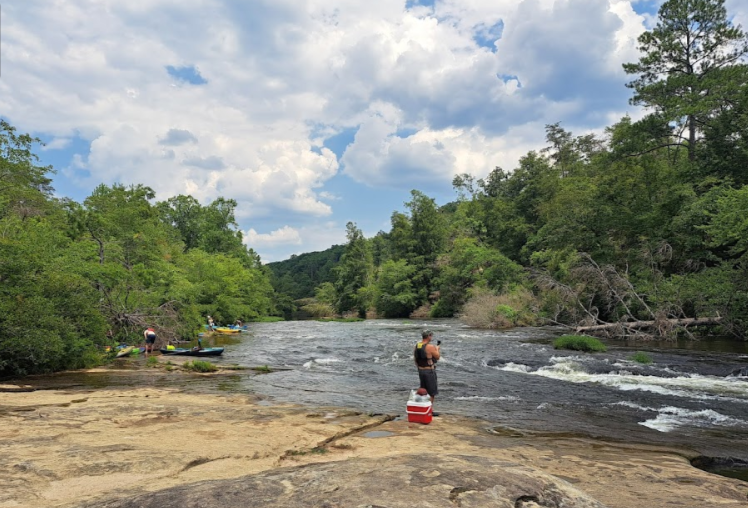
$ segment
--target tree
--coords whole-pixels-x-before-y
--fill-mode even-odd
[[[185,250],[199,248],[208,253],[224,253],[243,259],[248,266],[254,263],[251,255],[242,242],[242,235],[235,218],[236,201],[231,199],[219,198],[203,208],[193,196],[178,195],[156,205],[162,221],[176,228],[185,246]]]
[[[337,310],[342,313],[356,308],[360,317],[365,317],[369,302],[367,289],[370,284],[370,279],[373,268],[371,251],[368,243],[364,237],[362,231],[352,222],[348,222],[346,226],[347,243],[339,264],[335,269],[336,275],[335,288],[338,299],[337,304]]]
[[[379,276],[377,281],[376,302],[377,313],[387,318],[406,317],[418,306],[418,296],[412,285],[411,279],[414,273],[415,269],[402,259],[397,261],[391,260],[387,261],[381,266]]]
[[[736,91],[736,82],[729,67],[738,62],[748,51],[748,40],[739,26],[733,26],[727,16],[723,0],[668,0],[659,8],[657,26],[638,37],[639,49],[643,54],[638,63],[628,63],[623,66],[625,73],[639,75],[635,80],[626,85],[635,91],[630,103],[652,108],[678,127],[676,144],[686,143],[690,160],[695,160],[697,134],[708,122],[709,116]],[[685,130],[687,135],[680,134]]]
[[[521,267],[507,258],[497,250],[484,246],[474,238],[456,238],[453,243],[451,250],[440,259],[440,298],[432,309],[432,317],[451,317],[458,311],[467,300],[469,295],[469,290],[475,286],[481,286],[500,293],[510,284],[520,282],[522,277],[522,271]]]

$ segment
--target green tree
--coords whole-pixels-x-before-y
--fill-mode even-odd
[[[203,208],[194,197],[181,195],[173,197],[166,201],[157,204],[157,209],[162,220],[177,229],[187,251],[198,247],[208,253],[222,253],[232,255],[241,259],[250,264],[254,261],[243,244],[242,235],[235,218],[236,201],[231,199],[219,198]]]
[[[337,310],[341,313],[356,309],[360,317],[365,317],[370,303],[369,299],[371,295],[366,289],[370,287],[373,268],[372,256],[369,244],[364,237],[362,231],[352,222],[347,222],[346,229],[347,243],[339,264],[334,270],[336,274],[335,286],[337,297]]]
[[[71,240],[65,233],[62,208],[50,196],[52,190],[47,174],[52,169],[36,165],[38,160],[32,149],[37,140],[25,134],[21,135],[6,122],[0,120],[0,378],[87,366],[96,362],[95,345],[105,342],[106,323],[97,308],[98,296],[86,279],[70,271],[67,260],[72,247]]]
[[[631,104],[652,108],[669,122],[674,122],[679,126],[677,143],[686,142],[690,161],[695,159],[698,133],[714,111],[725,103],[738,88],[731,68],[748,50],[748,40],[739,26],[733,26],[727,15],[723,0],[668,0],[659,9],[657,23],[653,29],[642,34],[638,40],[642,56],[638,62],[624,64],[624,72],[639,76],[627,85],[635,91]],[[685,131],[685,136],[679,133]]]
[[[419,302],[417,291],[413,288],[412,278],[416,268],[409,265],[405,259],[398,260],[388,260],[381,266],[376,286],[376,309],[378,314],[386,318],[407,317],[416,308]]]
[[[510,260],[499,251],[483,245],[476,238],[459,238],[454,240],[451,250],[442,256],[440,260],[439,290],[440,298],[432,310],[432,317],[452,317],[468,299],[470,289],[476,286],[487,288],[495,292],[501,292],[511,284],[520,282],[522,278],[522,267]]]

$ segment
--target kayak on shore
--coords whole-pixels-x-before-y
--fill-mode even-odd
[[[175,349],[161,348],[160,350],[162,354],[167,355],[201,356],[218,356],[222,354],[225,348],[221,347],[210,347],[208,348],[196,349],[174,348]]]

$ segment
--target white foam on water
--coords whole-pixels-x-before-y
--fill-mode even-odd
[[[615,405],[622,406],[640,410],[643,411],[653,412],[657,412],[658,410],[654,408],[642,406],[638,404],[628,401],[622,401],[612,404]]]
[[[669,406],[660,409],[657,417],[638,423],[641,425],[662,432],[669,432],[684,426],[711,427],[717,426],[722,427],[731,427],[746,424],[747,422],[724,415],[710,409],[696,411]]]
[[[552,364],[533,371],[526,365],[510,363],[497,369],[506,371],[525,373],[575,383],[594,383],[615,388],[622,391],[643,391],[700,400],[712,399],[716,397],[738,402],[748,403],[748,384],[736,378],[725,378],[695,374],[687,375],[682,374],[671,377],[636,375],[626,370],[609,373],[596,374],[588,373],[583,358],[575,356],[569,357],[551,357]]]
[[[472,401],[517,401],[521,400],[518,397],[512,396],[486,397],[484,396],[463,396],[459,397],[456,397],[455,400]]]
[[[500,366],[492,367],[497,369],[511,372],[530,373],[530,367],[526,365],[513,363],[514,362],[509,362],[503,366],[499,367]]]
[[[341,362],[342,360],[335,358],[321,358],[317,359],[314,359],[314,362],[320,364],[324,365]]]
[[[342,360],[335,358],[318,358],[309,361],[303,364],[303,368],[309,369],[317,365],[324,366],[342,362]]]

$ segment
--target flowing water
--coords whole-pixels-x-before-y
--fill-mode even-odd
[[[423,327],[434,331],[434,340],[441,340],[442,360],[438,363],[439,393],[434,406],[437,412],[480,418],[493,423],[498,432],[529,431],[552,434],[577,435],[608,439],[685,446],[711,457],[729,457],[739,464],[748,463],[748,370],[732,373],[748,365],[748,344],[707,340],[675,344],[643,343],[608,343],[608,352],[592,354],[555,350],[551,341],[563,332],[553,328],[527,328],[504,331],[486,331],[467,328],[456,320],[403,321],[393,320],[374,320],[354,323],[303,321],[251,325],[239,344],[228,347],[220,361],[250,366],[266,365],[284,369],[263,376],[241,377],[232,389],[263,394],[276,399],[302,404],[344,406],[367,412],[403,414],[410,390],[419,387],[411,353]],[[636,351],[646,351],[654,362],[645,366],[629,359]]]
[[[748,343],[711,340],[677,343],[608,343],[608,352],[592,354],[555,350],[551,342],[563,332],[553,328],[525,328],[499,332],[469,329],[456,320],[405,321],[399,320],[373,320],[351,323],[305,321],[250,324],[249,332],[226,339],[224,356],[206,359],[217,364],[237,364],[249,367],[268,366],[274,371],[264,375],[238,375],[222,378],[218,390],[259,394],[276,400],[319,406],[343,406],[369,413],[404,414],[409,391],[419,386],[411,350],[425,327],[434,331],[434,340],[441,340],[442,360],[438,362],[439,394],[434,405],[437,412],[484,419],[496,433],[514,435],[528,432],[679,446],[696,450],[703,455],[701,467],[748,479]],[[83,382],[93,387],[128,382],[121,373],[87,375]],[[636,351],[646,351],[654,362],[645,366],[629,359]],[[176,382],[165,375],[152,383],[158,386]],[[210,377],[189,383],[195,389],[204,388]]]

